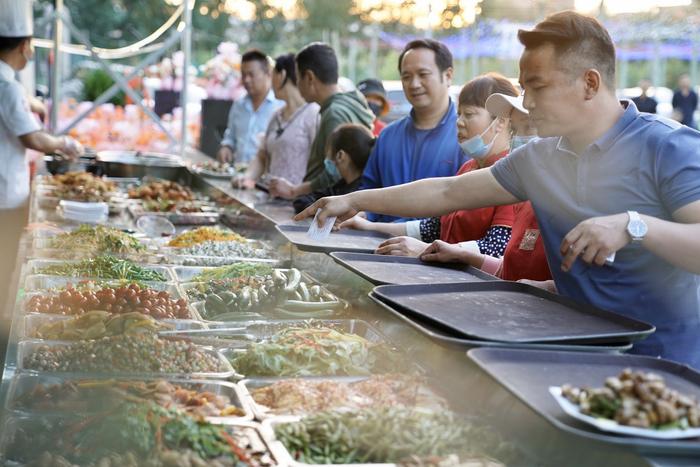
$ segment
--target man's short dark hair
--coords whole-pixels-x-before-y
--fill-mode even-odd
[[[306,46],[297,54],[295,58],[299,73],[299,78],[301,78],[305,71],[309,70],[324,84],[328,85],[337,84],[339,75],[338,62],[335,52],[331,46],[327,44],[319,42],[315,42]]]
[[[550,44],[554,46],[557,59],[570,73],[577,74],[585,69],[593,68],[599,71],[606,86],[611,89],[615,89],[615,68],[616,60],[614,44],[608,32],[602,24],[594,18],[568,10],[553,14],[548,16],[531,30],[518,30],[518,39],[524,45],[526,50],[536,48],[544,44]]]
[[[241,63],[251,62],[256,61],[260,63],[263,70],[269,73],[270,67],[270,62],[266,54],[261,51],[257,49],[252,49],[245,52],[241,57]]]
[[[26,40],[30,40],[32,36],[20,37],[10,37],[0,36],[0,52],[5,52],[13,50],[18,47]]]
[[[453,67],[453,57],[446,45],[438,41],[431,39],[417,39],[406,44],[398,59],[398,69],[400,73],[403,58],[408,51],[421,48],[432,50],[434,52],[436,64],[440,72],[444,72],[449,68]]]

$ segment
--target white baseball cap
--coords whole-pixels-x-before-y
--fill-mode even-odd
[[[33,21],[32,0],[0,0],[0,36],[5,37],[28,37],[33,35]]]
[[[516,97],[507,95],[500,93],[493,93],[487,99],[485,105],[487,111],[497,117],[509,118],[513,108],[526,115],[529,113],[523,106],[523,96],[521,95]]]

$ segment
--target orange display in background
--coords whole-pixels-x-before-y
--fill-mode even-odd
[[[69,135],[77,139],[86,147],[96,150],[113,150],[117,149],[167,152],[170,145],[168,138],[160,128],[136,105],[116,106],[112,104],[103,104],[86,118],[69,131]],[[67,100],[61,104],[59,111],[59,128],[64,127],[78,115],[91,106],[90,102],[77,102],[73,100]],[[188,116],[188,140],[191,145],[195,145],[199,139],[200,127],[200,117],[198,112],[190,112]],[[181,131],[180,109],[175,109],[172,115],[166,115],[162,120],[163,125],[179,140]]]

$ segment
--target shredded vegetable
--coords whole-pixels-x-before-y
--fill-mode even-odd
[[[107,253],[131,254],[140,252],[145,250],[145,246],[136,238],[126,233],[114,228],[103,226],[99,226],[81,225],[74,231],[58,235],[52,238],[49,243],[50,247],[67,253],[73,252],[78,250],[95,255]]]
[[[234,232],[224,230],[214,227],[205,226],[185,232],[173,238],[168,244],[168,246],[181,248],[184,247],[188,247],[207,241],[230,241],[245,242],[246,238]]]
[[[276,334],[267,341],[251,344],[245,352],[233,358],[232,363],[239,372],[248,376],[307,376],[340,375],[354,376],[397,371],[407,366],[401,355],[385,343],[372,342],[358,335],[341,332],[334,329],[322,327],[289,327]]]
[[[37,274],[43,274],[74,277],[92,277],[104,279],[123,279],[139,281],[159,281],[163,282],[167,280],[165,276],[159,272],[138,265],[130,261],[106,255],[92,259],[88,259],[73,263],[65,263],[47,266],[38,270]]]

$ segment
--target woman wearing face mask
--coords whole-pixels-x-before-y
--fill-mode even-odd
[[[316,134],[319,106],[315,103],[307,103],[302,97],[297,87],[294,53],[277,56],[272,74],[272,88],[276,98],[284,101],[286,105],[273,114],[256,157],[252,161],[245,174],[232,180],[234,187],[251,189],[263,175],[285,178],[294,184],[300,184],[305,176],[310,148]]]
[[[356,191],[359,187],[362,174],[376,139],[370,131],[365,126],[356,124],[344,124],[336,128],[329,138],[327,151],[329,155],[324,161],[326,171],[340,181],[326,190],[313,193],[296,198],[293,203],[296,213],[300,212],[314,202],[322,197],[340,195]]]
[[[440,217],[399,223],[372,223],[358,216],[341,224],[341,228],[351,228],[377,231],[396,236],[380,244],[375,253],[404,256],[418,256],[437,238],[449,243],[457,243],[466,250],[498,257],[502,255],[508,242],[514,216],[513,205],[454,212]],[[458,175],[474,170],[488,167],[508,154],[511,136],[508,118],[492,116],[485,108],[486,99],[494,92],[516,97],[518,92],[508,79],[497,73],[489,73],[473,79],[464,86],[460,92],[458,106],[457,135],[460,145],[467,156],[472,157],[459,170]]]
[[[520,280],[551,291],[555,291],[534,211],[529,201],[515,205],[515,219],[513,225],[511,238],[502,257],[497,259],[487,255],[468,251],[437,239],[418,257],[424,261],[445,262],[459,262],[473,266],[506,280]],[[522,106],[522,97],[515,98],[501,94],[494,94],[487,99],[486,108],[494,115],[510,117],[511,125],[514,134],[511,145],[511,152],[537,138],[535,129],[531,124],[526,111]]]

